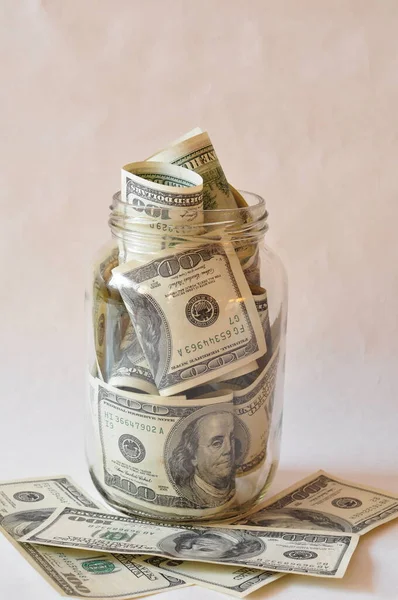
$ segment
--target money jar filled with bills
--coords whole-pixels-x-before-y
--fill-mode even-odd
[[[86,453],[93,482],[106,501],[120,511],[164,521],[219,521],[236,517],[262,500],[277,468],[281,435],[287,306],[287,283],[284,269],[277,255],[265,244],[268,214],[265,201],[258,195],[238,191],[227,181],[207,134],[196,130],[146,161],[128,164],[122,170],[122,190],[114,195],[109,222],[112,237],[97,255],[87,295],[89,324],[88,389],[86,408]]]

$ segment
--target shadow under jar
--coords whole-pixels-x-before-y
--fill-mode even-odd
[[[86,405],[86,451],[91,476],[96,487],[107,502],[119,511],[165,521],[220,521],[234,518],[250,509],[264,497],[278,464],[282,419],[287,308],[287,279],[281,260],[264,242],[268,215],[263,198],[251,193],[233,191],[239,208],[231,210],[205,210],[203,222],[180,226],[165,221],[158,209],[146,209],[139,216],[130,214],[129,208],[115,193],[109,222],[113,241],[102,248],[96,259],[87,295],[88,311],[88,391]]]

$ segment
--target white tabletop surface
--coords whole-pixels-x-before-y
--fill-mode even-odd
[[[397,0],[249,0],[202,0],[198,3],[175,0],[2,0],[0,12],[1,83],[0,90],[0,256],[2,260],[0,304],[0,480],[66,473],[95,495],[86,467],[83,448],[83,419],[85,337],[83,303],[86,268],[95,249],[108,239],[107,216],[111,194],[119,187],[120,165],[147,157],[196,125],[208,129],[227,177],[234,186],[264,195],[270,214],[267,242],[278,251],[287,266],[290,284],[285,410],[281,463],[271,493],[321,468],[341,477],[398,493],[398,377],[398,251],[397,234],[398,212],[398,9]],[[342,581],[328,581],[302,576],[288,576],[253,594],[252,599],[315,600],[398,599],[398,520],[364,536]],[[59,596],[1,535],[0,540],[0,600],[55,600]],[[164,600],[223,598],[216,592],[194,587],[163,594]]]

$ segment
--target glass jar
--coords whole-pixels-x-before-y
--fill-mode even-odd
[[[250,509],[264,497],[278,465],[282,418],[287,308],[287,279],[281,260],[263,241],[268,227],[265,200],[251,193],[232,189],[239,208],[228,210],[206,210],[204,223],[172,227],[162,222],[158,209],[143,211],[142,219],[132,218],[118,194],[114,196],[109,223],[113,241],[102,248],[96,259],[87,295],[88,333],[88,393],[86,407],[86,452],[91,476],[97,489],[109,504],[120,511],[154,519],[187,522],[231,520]]]

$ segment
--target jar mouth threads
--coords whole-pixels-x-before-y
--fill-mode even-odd
[[[122,202],[120,191],[113,195],[109,223],[112,234],[126,243],[133,242],[134,250],[139,252],[141,243],[146,254],[148,248],[155,240],[164,242],[163,248],[182,243],[195,245],[209,241],[222,241],[235,243],[256,244],[261,241],[268,229],[266,204],[264,199],[259,195],[244,191],[236,192],[238,207],[233,209],[217,209],[203,210],[204,222],[186,222],[182,223],[176,218],[177,224],[173,224],[173,215],[179,216],[181,209],[172,207],[165,209],[157,207],[143,207],[138,210],[130,204]]]

